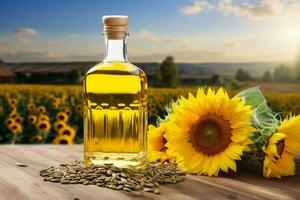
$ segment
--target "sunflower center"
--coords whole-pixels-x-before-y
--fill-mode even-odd
[[[64,139],[63,139],[59,141],[59,144],[68,144],[68,141]]]
[[[47,125],[45,124],[41,124],[40,127],[40,129],[46,129]]]
[[[72,133],[68,130],[65,130],[63,133],[63,135],[67,135],[70,136],[71,134]]]
[[[276,144],[277,148],[277,152],[280,157],[281,157],[282,154],[284,149],[284,140],[281,140]]]
[[[229,122],[224,119],[223,117],[215,115],[216,114],[209,114],[202,117],[192,126],[191,131],[191,141],[193,146],[197,151],[207,155],[213,155],[217,154],[227,148],[231,141],[230,136],[231,138],[231,128]]]

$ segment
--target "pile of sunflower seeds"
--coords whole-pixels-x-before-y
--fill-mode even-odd
[[[111,164],[101,165],[95,165],[85,166],[82,162],[76,161],[71,164],[61,164],[60,166],[56,167],[53,166],[46,169],[40,170],[40,176],[44,177],[44,181],[47,181],[64,184],[75,184],[92,185],[96,185],[100,187],[104,187],[115,190],[121,190],[129,192],[132,191],[139,191],[152,192],[156,194],[160,194],[159,187],[160,184],[174,184],[183,181],[185,177],[185,172],[181,171],[174,165],[167,163],[159,164],[161,163],[149,163],[148,167],[144,169],[131,169],[117,168]]]

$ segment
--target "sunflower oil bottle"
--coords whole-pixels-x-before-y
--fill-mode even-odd
[[[102,19],[104,26],[103,34],[105,39],[105,54],[103,62],[98,64],[90,69],[86,74],[83,81],[84,91],[84,160],[86,164],[113,164],[119,167],[143,167],[146,163],[147,138],[146,134],[147,126],[147,81],[146,74],[137,67],[128,62],[126,49],[128,33],[128,16],[104,16]]]

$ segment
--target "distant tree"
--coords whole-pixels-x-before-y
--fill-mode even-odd
[[[156,87],[160,87],[161,85],[161,79],[160,70],[158,69],[156,69],[153,76],[153,86]]]
[[[212,76],[211,79],[211,84],[214,85],[220,85],[221,83],[220,76],[217,74],[216,74]]]
[[[236,74],[235,79],[239,81],[249,81],[253,80],[253,79],[249,73],[248,71],[242,69],[238,69],[238,70]]]
[[[289,66],[288,66],[284,64],[279,65],[281,66],[276,67],[274,71],[273,76],[274,81],[281,82],[290,82],[292,78],[291,76],[291,72]]]
[[[294,81],[299,82],[300,82],[300,50],[296,59],[295,66],[294,68],[296,77],[295,76],[296,80]]]
[[[268,70],[266,71],[265,71],[262,77],[262,81],[265,82],[271,82],[272,80],[272,76],[270,71]]]
[[[178,80],[179,76],[178,74],[178,70],[173,57],[172,56],[168,56],[162,63],[160,66],[160,67],[161,85],[165,87],[176,87],[178,84]]]
[[[69,72],[68,71],[67,77],[69,85],[71,83],[76,83],[79,79],[81,75],[80,70],[75,69],[73,70]]]

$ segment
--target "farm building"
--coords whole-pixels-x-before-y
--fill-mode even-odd
[[[80,83],[84,74],[86,73],[86,71],[97,64],[97,62],[48,62],[50,63],[44,62],[40,63],[36,62],[34,63],[9,63],[10,69],[16,73],[18,82],[25,83],[42,83],[61,84]],[[158,69],[159,63],[137,63],[136,65],[146,72],[150,83],[156,67]]]
[[[10,71],[14,73],[16,82],[21,83],[28,83],[51,84],[80,84],[84,75],[88,69],[97,64],[97,62],[31,62],[33,63],[28,62],[26,63],[4,63],[9,67]],[[179,81],[180,85],[198,85],[216,83],[213,79],[216,75],[216,74],[211,68],[188,63],[177,63],[179,74],[180,79]],[[147,75],[149,85],[153,87],[155,76],[159,70],[160,63],[156,62],[150,63],[132,63],[142,69]]]
[[[0,60],[0,83],[11,83],[15,81],[15,77],[16,77],[15,73],[4,63]]]

